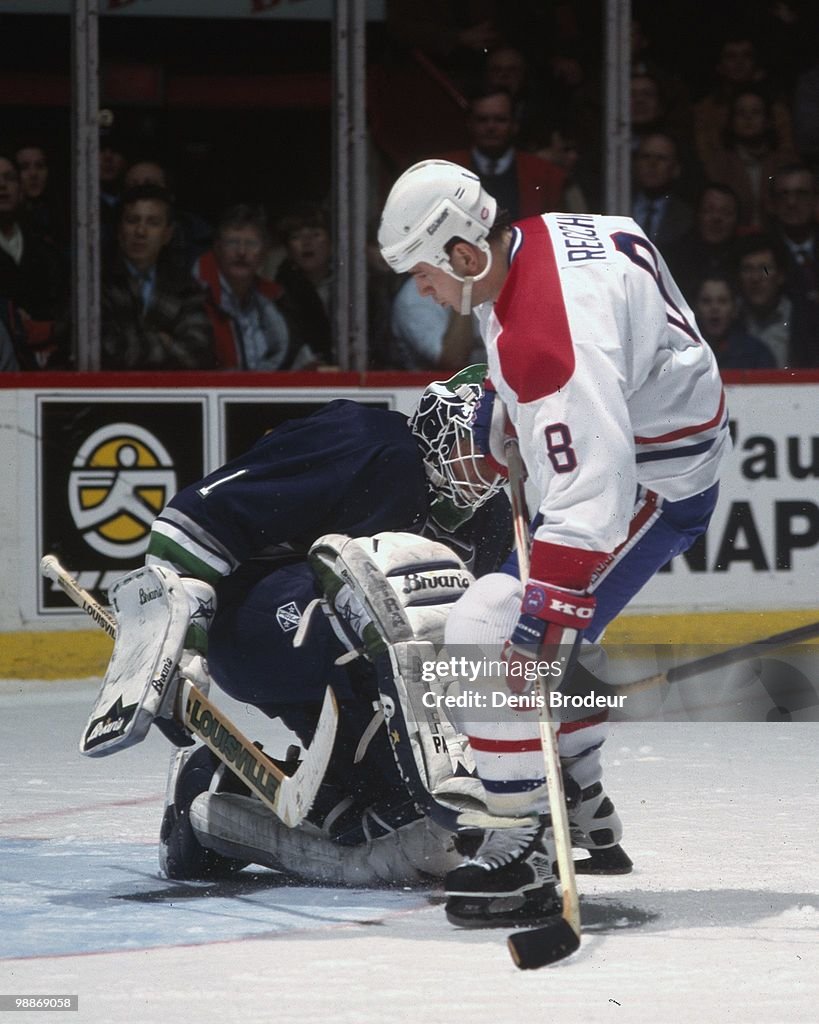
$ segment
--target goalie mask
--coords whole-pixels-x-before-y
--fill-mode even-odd
[[[474,411],[483,393],[483,381],[488,367],[482,364],[476,364],[461,371],[446,381],[433,382],[426,388],[408,424],[420,447],[432,496],[430,515],[440,527],[451,532],[469,519],[475,510],[491,498],[502,486],[502,478],[492,471],[475,443],[471,424]]]

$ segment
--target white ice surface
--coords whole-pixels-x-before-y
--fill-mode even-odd
[[[629,877],[580,880],[584,935],[580,951],[568,960],[534,972],[519,972],[507,954],[504,931],[462,932],[444,919],[440,891],[364,892],[287,887],[260,869],[233,886],[184,885],[159,878],[155,845],[170,748],[162,736],[151,734],[141,746],[111,757],[90,760],[77,754],[77,741],[93,700],[94,682],[37,683],[4,681],[0,683],[0,851],[0,993],[79,993],[78,1022],[188,1022],[350,1024],[511,1024],[515,1022],[771,1024],[819,1021],[819,723],[626,723],[617,725],[606,748],[607,784],[627,825],[625,844],[637,867]],[[55,1013],[27,1012],[23,1021],[55,1020]],[[253,736],[257,719],[242,723]]]

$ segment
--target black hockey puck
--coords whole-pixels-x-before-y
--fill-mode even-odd
[[[536,969],[550,964],[566,957],[577,951],[580,945],[580,937],[566,920],[561,917],[548,925],[535,929],[513,933],[507,940],[508,948],[517,967],[522,970]]]

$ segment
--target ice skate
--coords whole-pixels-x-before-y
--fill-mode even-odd
[[[582,790],[579,801],[569,811],[572,846],[588,851],[588,856],[575,861],[575,872],[587,874],[626,874],[631,872],[633,865],[631,860],[619,844],[623,833],[622,822],[611,800],[603,788],[599,781]]]
[[[224,857],[202,846],[195,836],[189,820],[190,805],[198,795],[224,783],[222,787],[234,791],[242,785],[233,774],[225,770],[221,763],[206,746],[178,750],[171,763],[164,810],[160,830],[159,857],[161,870],[167,878],[179,880],[195,880],[224,878],[246,867],[246,862]],[[250,792],[242,786],[244,793]]]
[[[505,829],[463,830],[456,839],[457,848],[467,856],[464,862],[445,876],[445,888],[447,897],[446,914],[451,923],[468,928],[495,927],[511,927],[540,922],[560,912],[561,905],[556,889],[556,879],[552,869],[553,855],[547,844],[547,823]]]

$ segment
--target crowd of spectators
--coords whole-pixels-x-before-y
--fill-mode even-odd
[[[719,42],[706,89],[662,65],[638,16],[631,26],[632,203],[630,213],[667,261],[702,332],[725,370],[819,367],[819,55],[797,42],[809,4],[768,4],[772,29],[763,61],[757,36],[737,24]],[[264,206],[240,196],[211,218],[191,209],[169,163],[155,153],[137,153],[114,127],[101,132],[99,165],[102,274],[101,356],[103,369],[266,371],[338,368],[333,325],[333,233],[327,197],[305,196],[270,220]],[[412,54],[418,75],[437,74],[462,101],[461,130],[448,150],[423,140],[423,110],[412,135],[416,149],[398,162],[380,152],[377,132],[369,142],[387,182],[414,160],[437,156],[471,167],[513,220],[556,209],[579,213],[601,210],[601,86],[599,70],[573,41],[571,18],[558,24],[568,45],[552,45],[545,61],[532,61],[532,40],[511,34],[495,3],[438,4],[388,2],[387,30],[395,38],[394,54]],[[41,138],[14,139],[0,155],[0,371],[72,368],[70,317],[70,242],[68,204],[57,195],[50,175],[55,156]],[[482,353],[471,321],[418,295],[410,281],[387,274],[372,243],[367,252],[371,368],[409,370],[458,368]],[[577,5],[556,4],[568,16]]]

